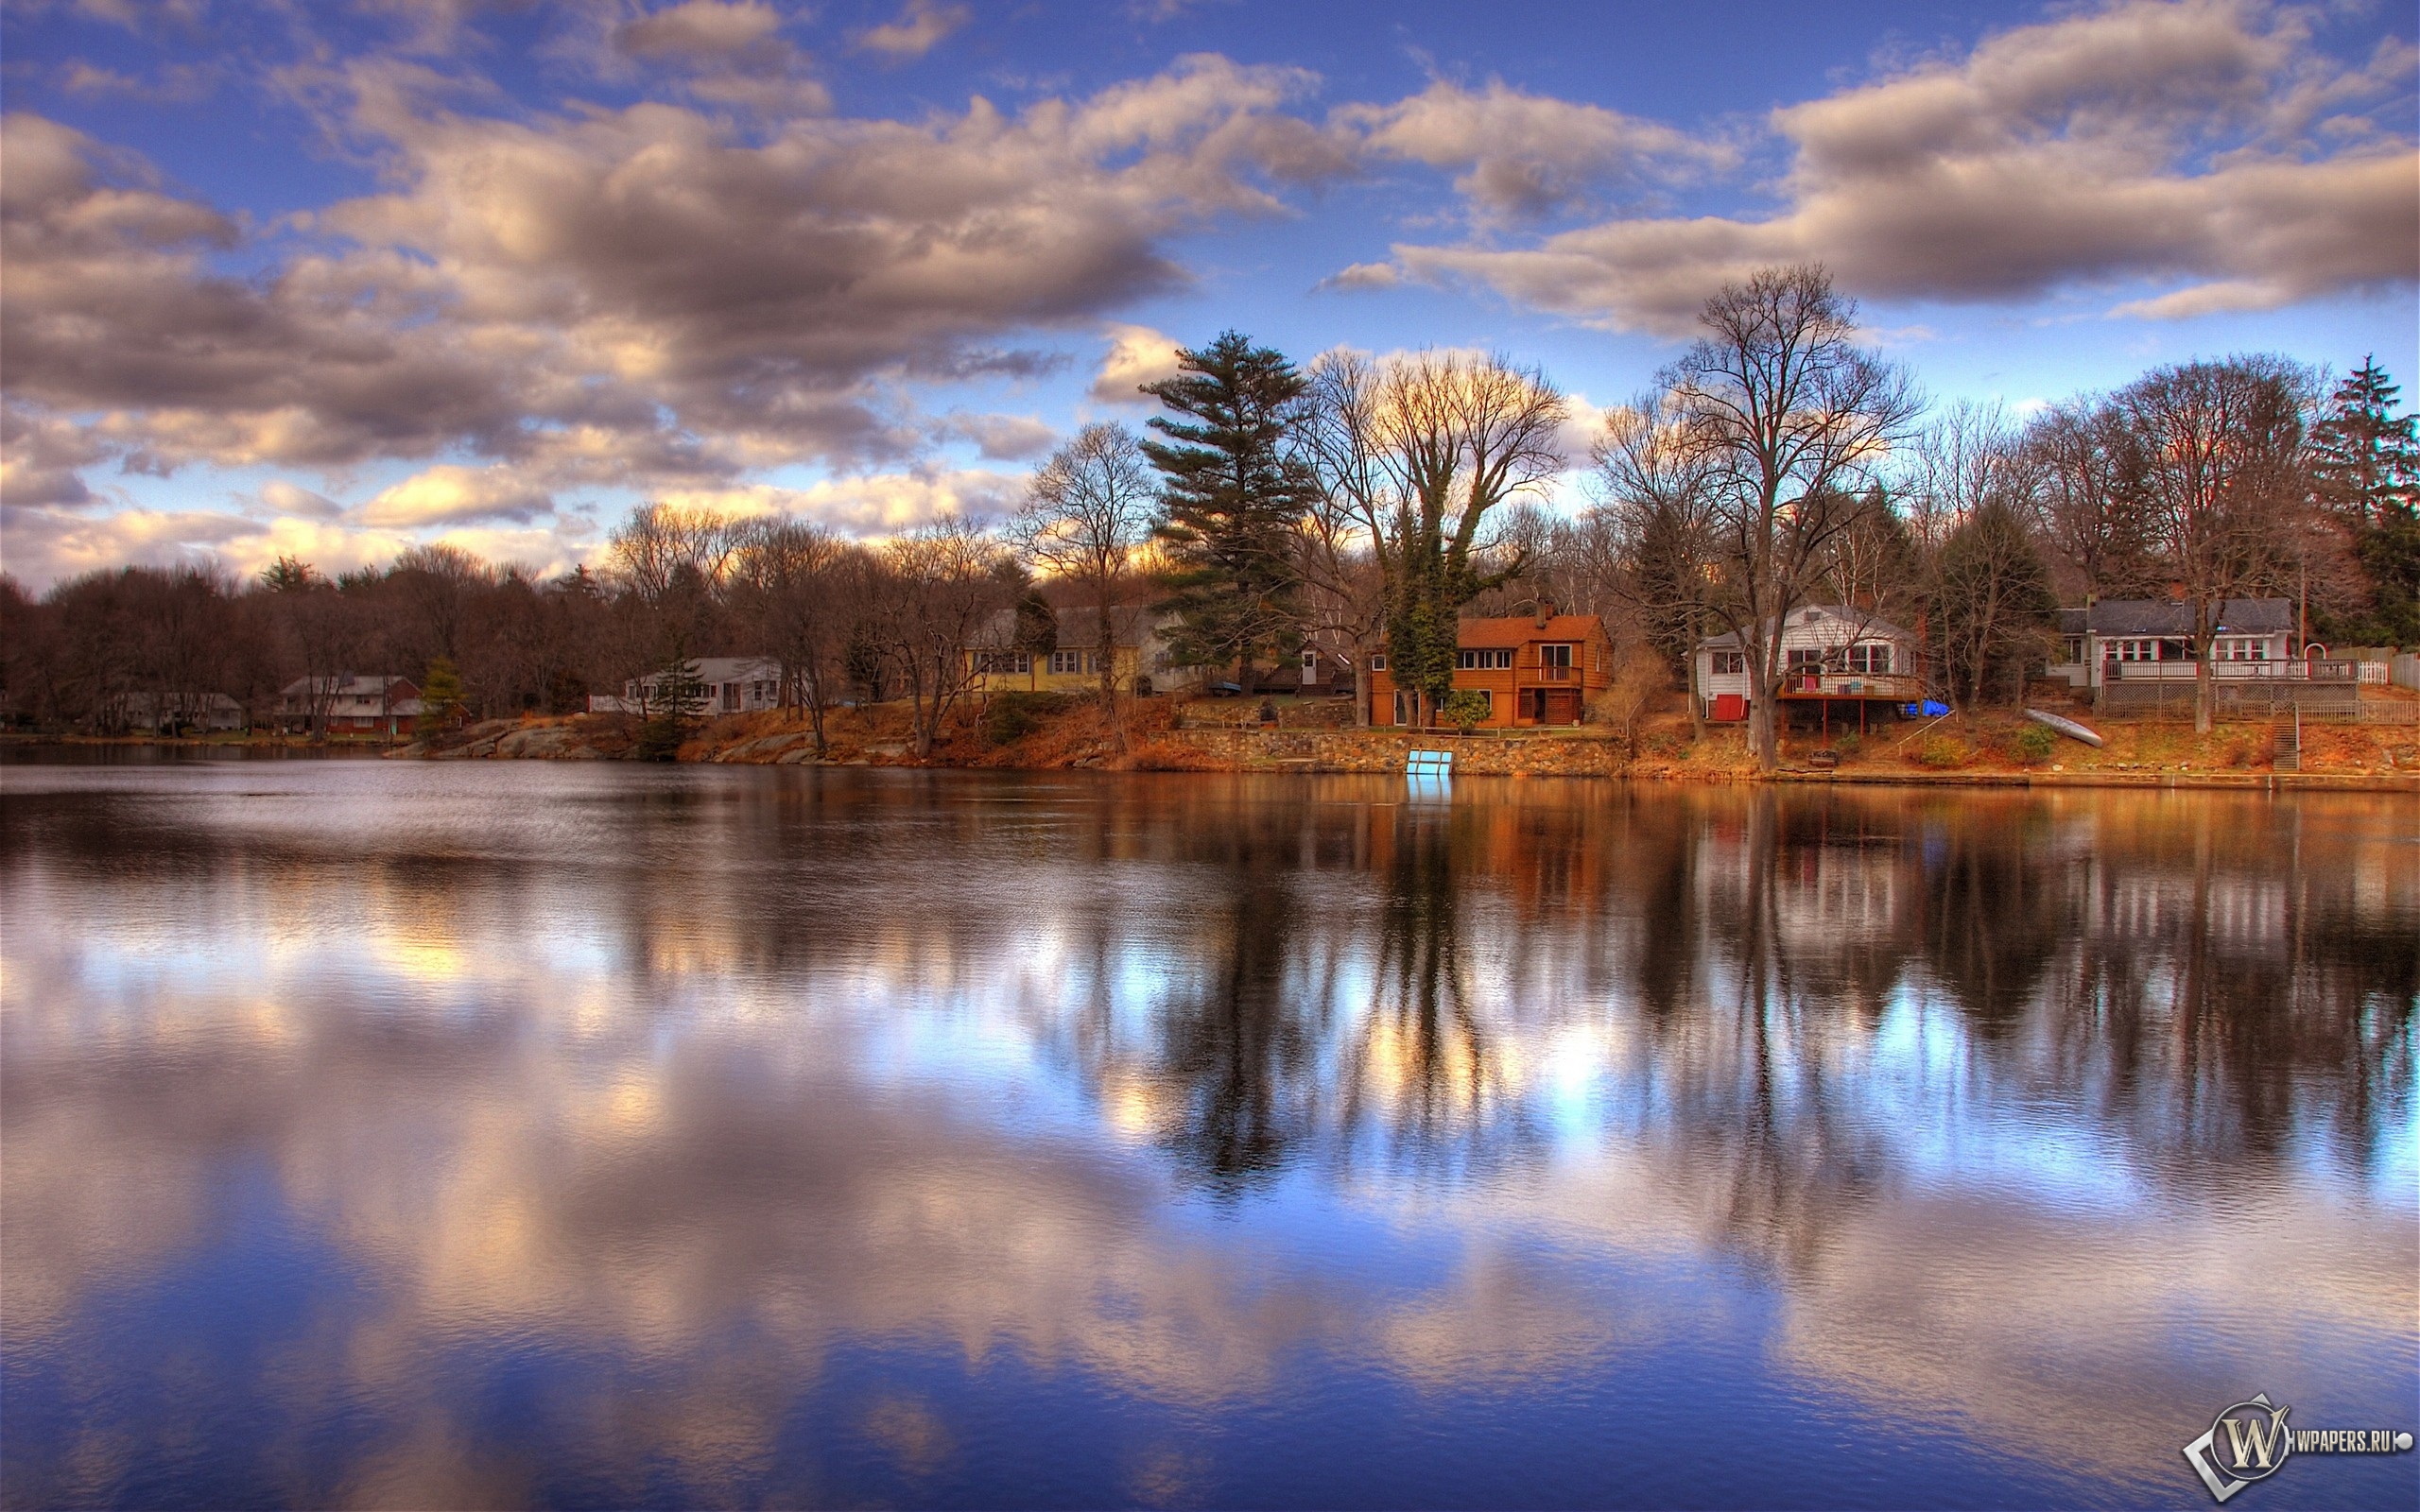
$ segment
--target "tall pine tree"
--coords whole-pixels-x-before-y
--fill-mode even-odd
[[[2415,439],[2415,417],[2394,415],[2399,389],[2372,358],[2336,387],[2327,417],[2312,428],[2309,440],[2312,475],[2320,500],[2350,524],[2377,526],[2412,522],[2420,513],[2420,439]]]
[[[1312,499],[1307,473],[1285,453],[1290,408],[1305,391],[1305,381],[1281,353],[1229,330],[1205,349],[1179,351],[1180,375],[1143,387],[1177,417],[1155,417],[1148,423],[1166,439],[1145,440],[1142,450],[1162,475],[1162,519],[1156,533],[1167,553],[1167,597],[1159,607],[1176,619],[1169,647],[1180,663],[1236,668],[1248,686],[1254,663],[1289,652],[1297,642],[1293,527]]]
[[[2326,628],[2337,636],[2409,645],[2420,644],[2420,439],[2415,438],[2415,416],[2394,414],[2399,390],[2372,358],[2337,387],[2326,418],[2312,428],[2308,445],[2314,494],[2345,529],[2370,588],[2370,611],[2359,617],[2331,617]]]

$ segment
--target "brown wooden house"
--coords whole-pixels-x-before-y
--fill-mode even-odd
[[[1462,620],[1460,625],[1453,688],[1477,690],[1489,695],[1490,712],[1478,724],[1483,728],[1572,725],[1582,722],[1590,702],[1611,682],[1612,646],[1599,616],[1553,614]],[[1395,687],[1383,655],[1371,658],[1372,724],[1401,725],[1407,723],[1411,700]]]

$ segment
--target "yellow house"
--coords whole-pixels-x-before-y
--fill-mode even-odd
[[[967,651],[975,692],[1092,692],[1099,688],[1097,610],[1077,607],[1057,611],[1057,650],[1035,652],[1014,648],[1015,614],[1011,610],[993,617]],[[1114,608],[1110,610],[1113,635],[1113,671],[1120,691],[1148,694],[1153,690],[1147,657],[1153,638],[1150,615],[1142,608]]]

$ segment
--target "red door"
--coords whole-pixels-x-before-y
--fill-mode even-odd
[[[1712,718],[1718,722],[1737,722],[1746,718],[1746,697],[1741,694],[1720,694],[1714,696]]]

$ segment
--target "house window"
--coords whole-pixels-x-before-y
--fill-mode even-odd
[[[1369,658],[1369,667],[1374,671],[1385,671],[1388,667],[1388,657],[1383,653],[1375,653]]]
[[[1822,673],[1824,652],[1819,648],[1797,648],[1788,651],[1788,671],[1792,675],[1814,675]]]
[[[989,651],[977,654],[977,666],[978,673],[989,675],[1028,675],[1031,671],[1031,658],[1028,653],[1010,651]]]
[[[2152,639],[2122,639],[2110,643],[2112,650],[2111,659],[2121,662],[2154,662],[2159,660],[2159,642]]]
[[[1566,680],[1571,677],[1573,645],[1566,644],[1544,644],[1539,646],[1541,677],[1548,680]]]
[[[1744,675],[1746,670],[1746,660],[1744,652],[1719,650],[1712,653],[1712,673],[1718,676],[1734,676]]]
[[[1094,652],[1075,651],[1052,651],[1048,658],[1048,671],[1053,674],[1080,674],[1098,671],[1098,654]]]
[[[1851,673],[1868,675],[1889,675],[1893,670],[1893,648],[1888,643],[1858,643],[1848,646],[1845,657],[1846,669]]]
[[[1495,649],[1464,649],[1456,651],[1456,670],[1510,670],[1513,663],[1513,652],[1511,648]]]

